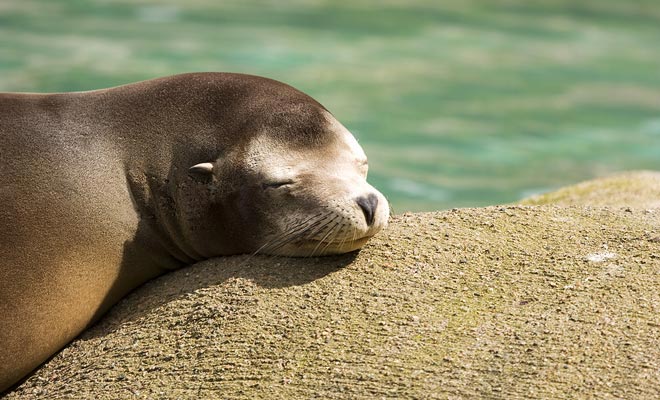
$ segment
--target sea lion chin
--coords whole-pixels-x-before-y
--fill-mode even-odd
[[[211,257],[244,253],[292,256],[313,256],[354,251],[387,225],[389,206],[384,196],[367,183],[367,157],[353,136],[317,101],[290,86],[269,79],[240,74],[198,73],[173,76],[90,92],[47,94],[0,93],[0,146],[2,150],[0,184],[0,330],[0,393],[8,388],[55,353],[132,289],[160,274]]]

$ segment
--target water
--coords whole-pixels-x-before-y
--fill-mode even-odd
[[[184,71],[231,71],[263,75],[287,82],[312,95],[332,111],[357,137],[370,158],[370,181],[387,195],[397,212],[484,205],[514,201],[525,196],[597,176],[630,169],[660,169],[660,4],[656,0],[640,1],[599,0],[583,1],[466,1],[440,2],[427,0],[370,2],[363,0],[340,2],[318,0],[272,1],[133,1],[94,1],[4,0],[0,5],[0,91],[59,91],[95,89]]]

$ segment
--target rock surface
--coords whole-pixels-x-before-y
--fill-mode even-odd
[[[519,203],[525,205],[542,205],[546,204],[569,205],[614,206],[626,206],[638,208],[660,208],[660,172],[650,171],[633,171],[584,182],[563,188],[556,191],[531,197]]]
[[[229,398],[509,398],[660,398],[660,390],[660,181],[656,173],[631,174],[623,181],[643,181],[622,186],[641,190],[610,191],[608,180],[575,186],[584,193],[550,196],[540,202],[561,200],[595,206],[504,206],[396,216],[387,229],[356,254],[324,258],[297,259],[237,256],[206,261],[151,281],[125,299],[102,320],[38,370],[6,398]],[[608,207],[601,207],[597,190],[608,192]]]

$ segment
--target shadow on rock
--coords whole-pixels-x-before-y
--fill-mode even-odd
[[[237,256],[213,258],[167,274],[150,281],[135,290],[117,304],[93,326],[81,334],[80,339],[89,339],[104,336],[118,329],[122,324],[139,318],[153,310],[171,301],[182,298],[199,290],[216,286],[233,279],[243,279],[248,280],[263,288],[273,289],[304,285],[337,271],[353,262],[359,251],[341,255],[309,258],[293,258],[273,256]]]

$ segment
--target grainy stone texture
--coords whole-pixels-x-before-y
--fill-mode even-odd
[[[626,203],[603,206],[507,206],[400,215],[359,253],[329,258],[296,259],[243,256],[209,260],[151,281],[122,301],[107,316],[42,367],[6,399],[57,398],[123,399],[128,398],[326,398],[330,399],[419,398],[564,398],[641,399],[660,398],[660,209],[655,208],[658,198],[639,198],[629,206],[630,193],[623,194]]]

